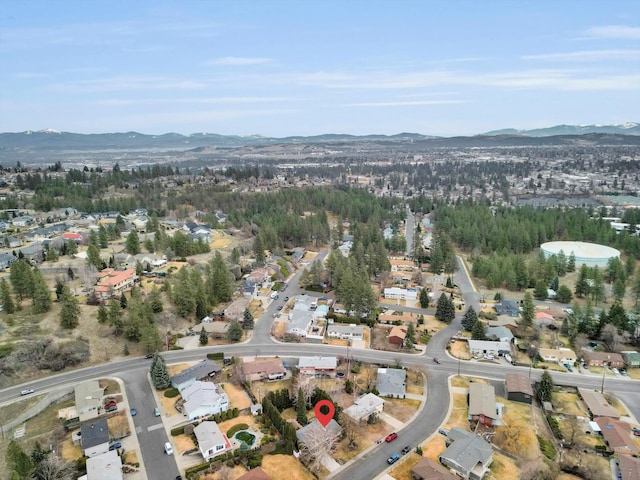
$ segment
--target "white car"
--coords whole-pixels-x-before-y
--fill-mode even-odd
[[[26,390],[22,390],[20,394],[23,396],[28,395],[34,393],[34,390],[32,389],[24,389]]]

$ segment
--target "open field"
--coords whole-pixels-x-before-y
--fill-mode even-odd
[[[424,378],[421,373],[414,370],[407,370],[406,387],[407,393],[417,394],[421,395],[424,393],[424,389],[423,384]]]

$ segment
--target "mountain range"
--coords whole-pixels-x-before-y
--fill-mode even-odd
[[[505,135],[519,135],[533,137],[543,137],[561,135],[580,135],[594,133],[621,134],[622,135],[640,135],[640,123],[628,122],[624,124],[614,125],[558,125],[551,127],[526,130],[519,130],[511,128],[491,131],[483,134],[488,136]]]

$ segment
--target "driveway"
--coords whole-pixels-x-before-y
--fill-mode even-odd
[[[379,413],[379,418],[391,426],[395,430],[400,430],[404,425],[404,423],[400,421],[388,414],[384,412]]]

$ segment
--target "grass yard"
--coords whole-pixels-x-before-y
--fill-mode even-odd
[[[466,394],[453,394],[453,406],[450,417],[445,425],[446,430],[455,427],[459,427],[464,430],[469,431],[468,413],[467,396]]]
[[[267,455],[263,457],[262,468],[273,480],[315,480],[314,475],[310,472],[296,459],[292,456],[286,455]]]
[[[70,461],[74,461],[81,457],[82,457],[82,449],[80,445],[74,445],[70,437],[61,443],[59,450],[60,455],[62,459]]]
[[[452,387],[463,388],[468,388],[470,380],[469,377],[461,376],[456,376],[458,375],[451,377],[451,385]]]
[[[493,452],[493,460],[490,467],[491,473],[491,477],[497,480],[511,480],[519,478],[519,469],[514,460],[498,452]]]
[[[463,341],[456,340],[455,342],[449,344],[450,350],[451,355],[462,360],[470,360],[472,357],[469,352],[468,343]]]
[[[633,379],[638,380],[640,380],[640,368],[628,368],[627,371],[628,376]]]
[[[137,457],[137,454],[135,450],[130,450],[126,452],[125,452],[123,456],[122,460],[124,464],[134,465],[138,463],[139,463],[139,461]]]
[[[413,480],[411,469],[423,458],[415,453],[411,453],[408,457],[403,458],[403,461],[395,468],[391,470],[390,475],[397,480]]]
[[[196,446],[191,436],[183,434],[171,438],[175,448],[176,453],[180,455],[184,452],[188,450],[192,449]]]
[[[407,393],[417,394],[422,395],[424,392],[423,382],[424,378],[422,374],[418,371],[409,369],[407,372],[406,385],[406,389]]]
[[[237,408],[240,410],[251,407],[251,400],[248,395],[245,391],[243,387],[235,384],[229,383],[222,383],[221,385],[225,392],[226,392],[229,399],[231,408]]]
[[[555,363],[547,362],[538,362],[534,367],[538,369],[545,369],[554,371],[567,372],[566,368],[563,367]]]
[[[110,379],[104,379],[99,382],[101,387],[106,386],[104,393],[105,397],[107,395],[111,395],[121,393],[121,390],[120,385],[116,380]]]
[[[247,473],[247,471],[244,467],[239,465],[234,467],[230,470],[225,464],[225,469],[217,472],[200,476],[199,478],[203,480],[225,480],[236,479]]]
[[[413,416],[420,406],[421,402],[419,400],[407,399],[385,399],[384,412],[403,422],[407,422]]]
[[[588,413],[582,409],[580,405],[581,402],[577,393],[552,392],[552,404],[556,412],[568,415],[577,416],[584,416]]]
[[[439,434],[430,440],[422,445],[423,456],[437,463],[440,455],[446,448],[445,437]]]
[[[343,339],[338,339],[332,338],[334,339],[329,339],[327,343],[330,345],[337,346],[341,346],[345,347],[349,345],[350,344],[349,340]]]
[[[173,416],[178,415],[182,414],[175,409],[175,403],[182,397],[179,395],[172,398],[168,398],[164,396],[164,390],[158,392],[158,396],[160,400],[160,408],[163,415]],[[134,404],[132,407],[136,407]]]
[[[381,421],[373,425],[368,425],[365,423],[358,424],[356,428],[357,434],[357,447],[353,449],[347,447],[348,440],[345,438],[338,443],[333,458],[341,463],[345,463],[353,458],[365,449],[374,444],[376,440],[383,438],[389,430],[389,428],[385,422]]]
[[[251,389],[254,396],[260,401],[264,398],[267,393],[283,389],[291,390],[292,380],[290,379],[283,379],[285,380],[267,381],[256,381],[251,384]]]

